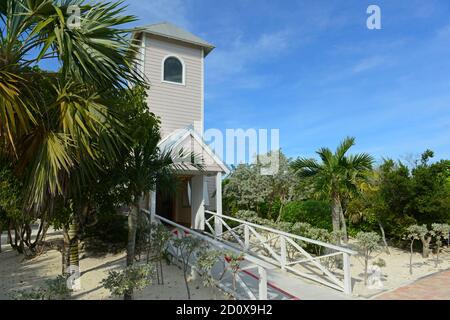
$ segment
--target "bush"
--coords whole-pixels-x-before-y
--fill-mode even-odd
[[[155,271],[154,267],[150,265],[133,265],[128,267],[124,270],[119,272],[117,271],[109,271],[107,277],[101,281],[104,288],[110,290],[111,294],[115,296],[120,296],[128,294],[132,294],[136,290],[141,290],[153,282],[151,280]]]
[[[11,296],[13,300],[64,300],[70,297],[72,290],[67,287],[67,279],[63,276],[59,275],[57,278],[45,281],[45,285],[36,289],[16,291]]]
[[[281,220],[288,222],[294,223],[299,222],[308,223],[314,227],[323,229],[332,230],[331,215],[331,206],[326,202],[322,201],[310,200],[305,201],[294,201],[286,204],[282,212]]]

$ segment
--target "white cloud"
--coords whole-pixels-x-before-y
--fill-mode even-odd
[[[265,62],[276,57],[289,47],[292,44],[291,33],[285,30],[271,33],[264,33],[255,39],[249,39],[243,36],[241,32],[236,33],[232,42],[227,47],[218,47],[207,59],[208,74],[211,75],[210,80],[216,83],[220,83],[232,80],[237,80],[233,78],[239,74],[248,80],[235,82],[238,86],[240,82],[243,87],[257,88],[266,83],[267,75],[246,74],[249,68],[259,63]]]
[[[376,68],[384,64],[385,63],[385,59],[381,57],[371,57],[362,60],[355,65],[353,66],[352,71],[355,73],[359,73],[370,70],[374,68]]]

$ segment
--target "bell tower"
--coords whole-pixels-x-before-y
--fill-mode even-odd
[[[148,104],[151,111],[161,118],[161,131],[163,139],[176,130],[192,126],[202,136],[204,128],[204,59],[214,48],[214,46],[194,35],[170,23],[159,23],[140,28],[141,32],[136,34],[142,41],[141,53],[142,57],[142,70],[149,82],[150,86],[148,93]]]

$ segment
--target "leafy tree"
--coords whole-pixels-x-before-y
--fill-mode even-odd
[[[281,220],[293,223],[298,222],[303,222],[311,224],[314,227],[331,230],[332,226],[330,219],[331,209],[329,203],[325,201],[313,200],[308,200],[304,201],[293,201],[288,203],[283,210],[282,216]]]
[[[332,223],[334,232],[342,229],[346,234],[346,228],[342,205],[344,200],[349,194],[354,194],[358,193],[358,183],[367,179],[368,175],[372,168],[373,158],[369,155],[364,153],[353,155],[346,155],[349,150],[355,143],[355,138],[347,138],[339,145],[334,154],[329,148],[321,148],[317,152],[321,160],[321,163],[314,159],[310,159],[300,158],[293,162],[292,166],[297,173],[302,178],[313,178],[315,182],[315,189],[318,195],[326,197],[331,202],[332,212]]]
[[[379,248],[380,237],[377,233],[373,232],[359,232],[356,236],[356,247],[360,255],[362,255],[364,260],[364,285],[367,285],[368,271],[368,263],[371,256],[373,252]]]
[[[412,267],[413,249],[414,245],[414,241],[419,240],[420,240],[421,235],[423,232],[423,228],[417,225],[412,225],[407,228],[406,240],[407,238],[410,242],[410,259],[409,268],[411,276],[413,273]]]
[[[239,210],[252,210],[257,212],[259,216],[271,218],[277,220],[281,219],[281,212],[286,204],[297,196],[296,185],[297,180],[290,167],[291,159],[287,158],[282,152],[279,152],[279,162],[278,171],[272,175],[264,175],[261,173],[264,168],[262,164],[265,161],[259,161],[255,164],[243,164],[236,166],[224,182],[224,202],[229,211],[233,213]],[[265,155],[258,155],[257,160],[267,156]]]
[[[438,224],[434,223],[436,224],[432,224],[432,230],[433,230],[436,241],[436,267],[438,267],[439,263],[439,256],[443,242],[443,240],[448,240],[450,235],[450,225],[446,224]]]
[[[133,67],[139,48],[126,36],[130,31],[120,26],[135,21],[134,17],[123,14],[124,8],[120,2],[94,3],[88,4],[84,1],[76,0],[61,1],[45,0],[39,1],[5,0],[0,7],[0,14],[5,26],[0,35],[1,48],[0,53],[0,143],[2,152],[15,162],[14,171],[24,183],[24,214],[35,219],[55,214],[54,209],[62,202],[62,206],[70,205],[69,220],[63,224],[73,263],[78,264],[78,231],[89,214],[89,193],[85,187],[98,179],[97,175],[107,160],[112,161],[117,154],[118,145],[127,143],[122,125],[112,110],[112,106],[104,94],[131,84],[138,84],[143,80]],[[79,6],[83,18],[80,28],[73,28],[67,23],[70,13],[67,9],[73,5]],[[47,58],[56,58],[60,67],[57,72],[43,72],[35,65]]]
[[[422,245],[422,254],[423,258],[427,258],[429,257],[430,249],[430,244],[432,239],[434,235],[434,231],[430,230],[429,231],[426,225],[413,225],[409,227],[408,228],[409,234],[414,233],[417,238],[421,241]]]
[[[183,237],[174,239],[173,241],[173,245],[182,264],[182,269],[186,287],[188,297],[189,301],[191,298],[191,294],[188,282],[188,271],[193,259],[196,252],[204,245],[203,241],[198,238],[188,235]]]
[[[450,161],[443,160],[429,165],[429,161],[434,155],[432,151],[428,150],[422,156],[421,164],[412,170],[411,183],[412,192],[414,196],[409,205],[409,209],[418,223],[430,225],[433,223],[450,223],[450,184],[448,183],[450,175]]]
[[[161,277],[161,284],[164,284],[164,278],[162,265],[162,261],[167,251],[167,248],[172,235],[165,225],[152,223],[149,230],[149,241],[147,245],[147,264],[151,261],[156,262],[159,266],[159,272],[157,273],[158,279],[158,283],[160,283],[159,274]]]

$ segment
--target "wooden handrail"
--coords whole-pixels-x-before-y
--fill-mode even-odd
[[[287,237],[292,238],[306,242],[322,246],[334,250],[352,255],[356,254],[355,251],[348,248],[343,247],[334,245],[320,241],[311,239],[293,234],[274,229],[269,227],[263,226],[243,220],[223,215],[219,215],[211,211],[205,210],[205,213],[207,213],[220,218],[237,222],[251,226],[255,228],[267,231]]]

